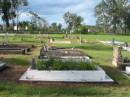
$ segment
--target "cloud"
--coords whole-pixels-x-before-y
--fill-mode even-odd
[[[95,25],[96,19],[95,21],[94,13],[94,9],[96,5],[101,1],[99,0],[61,0],[63,1],[59,0],[28,0],[29,2],[29,10],[31,10],[37,13],[51,23],[54,22],[59,22],[64,23],[63,16],[65,12],[69,11],[73,13],[75,13],[83,17],[85,21],[84,22],[85,24],[90,25]],[[21,17],[23,19],[21,20],[28,19],[25,13],[23,13]],[[26,12],[26,9],[25,10]]]

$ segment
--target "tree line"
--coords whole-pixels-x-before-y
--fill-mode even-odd
[[[64,22],[65,20],[66,27],[64,27],[64,25],[60,23],[57,23],[55,22],[49,25],[48,24],[46,20],[40,17],[36,14],[32,12],[31,13],[38,18],[33,17],[31,21],[26,21],[18,22],[18,20],[17,16],[20,9],[21,8],[24,6],[28,6],[28,1],[26,0],[0,0],[0,14],[2,19],[5,23],[7,28],[9,28],[11,22],[11,25],[19,25],[19,27],[24,28],[28,27],[28,31],[34,33],[35,30],[37,34],[38,33],[64,33],[68,34],[75,33],[81,33],[86,34],[89,32],[101,33],[120,34],[130,34],[130,9],[129,0],[102,0],[95,8],[96,24],[95,26],[87,26],[83,24],[84,20],[84,18],[76,14],[77,13],[66,12],[63,16]]]

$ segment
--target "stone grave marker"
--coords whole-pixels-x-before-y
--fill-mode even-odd
[[[31,66],[32,64],[31,69],[36,69],[36,59],[34,58],[32,58],[32,61]]]
[[[113,59],[112,64],[116,67],[120,67],[120,66],[122,62],[122,56],[121,51],[121,47],[117,46],[115,46],[113,50]]]

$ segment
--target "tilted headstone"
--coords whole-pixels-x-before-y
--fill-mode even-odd
[[[115,46],[113,50],[113,59],[112,64],[116,67],[120,67],[121,63],[123,63],[122,59],[121,48],[122,47],[116,46]]]
[[[32,64],[31,69],[36,69],[36,59],[34,58],[32,58],[32,61],[31,66]]]

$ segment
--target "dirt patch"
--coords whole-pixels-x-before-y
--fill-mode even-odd
[[[6,68],[2,71],[0,73],[0,81],[18,81],[22,74],[26,71],[28,67],[24,66],[8,65],[7,68]]]

